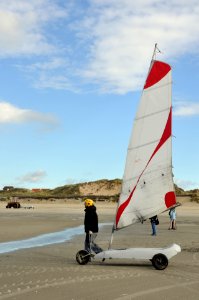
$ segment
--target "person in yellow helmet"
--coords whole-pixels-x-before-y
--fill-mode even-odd
[[[89,253],[92,249],[95,253],[97,253],[103,250],[98,246],[98,245],[94,243],[95,238],[96,239],[98,231],[98,217],[95,205],[94,206],[94,201],[91,199],[87,199],[84,201],[85,209],[84,226],[86,235],[85,240],[85,251],[86,249]]]

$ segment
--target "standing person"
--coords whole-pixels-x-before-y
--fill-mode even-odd
[[[175,207],[173,208],[171,208],[169,212],[170,219],[170,223],[169,230],[174,229],[172,230],[176,230],[176,212]]]
[[[157,232],[156,229],[156,225],[160,224],[159,223],[159,221],[157,215],[154,216],[150,218],[152,230],[152,234],[150,235],[155,236],[156,236]]]
[[[93,200],[89,199],[84,200],[85,210],[84,226],[86,235],[85,240],[85,251],[86,249],[89,253],[92,249],[95,253],[98,253],[102,251],[102,250],[98,245],[94,243],[95,238],[96,239],[98,231],[98,217],[95,206]]]

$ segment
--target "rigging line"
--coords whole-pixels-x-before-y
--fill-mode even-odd
[[[156,59],[156,55],[157,53],[161,53],[161,52],[158,47],[156,42],[155,45],[154,51],[152,57],[152,61]]]
[[[166,107],[168,108],[165,108],[161,110],[148,114],[142,116],[137,118],[135,118],[135,121],[146,118],[152,116],[157,115],[161,113],[166,111],[170,111],[170,107]]]
[[[158,47],[156,45],[156,53],[162,53]]]

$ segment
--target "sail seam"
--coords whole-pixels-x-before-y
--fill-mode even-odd
[[[150,114],[145,115],[137,118],[135,118],[135,121],[146,118],[152,116],[159,114],[163,112],[171,110],[170,109],[170,107],[163,109]]]
[[[128,148],[128,152],[129,151],[136,149],[141,148],[145,146],[153,144],[159,142],[159,139],[152,141],[151,142],[136,146],[137,147],[132,147]]]
[[[160,174],[167,173],[172,167],[170,164],[168,167],[162,168]],[[133,180],[138,178],[140,176],[138,175],[133,177],[132,177],[128,179],[126,177],[125,180],[126,183]],[[156,173],[158,169],[154,169],[156,170],[152,170],[144,173],[144,175],[153,174],[151,173]],[[167,175],[163,174],[165,175],[163,176],[169,176]],[[161,175],[157,176],[158,177]]]

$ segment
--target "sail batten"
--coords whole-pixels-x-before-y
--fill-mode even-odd
[[[156,140],[150,142],[140,145],[134,147],[128,148],[129,151],[140,148],[147,146],[147,145],[156,144],[159,140],[156,139]]]
[[[157,175],[157,170],[152,171],[154,170],[150,171],[148,171],[144,173],[145,177],[143,178],[148,178],[144,180],[144,184],[148,183],[146,184],[148,184],[153,182],[154,178],[154,176],[153,177],[150,181],[150,176],[154,174],[152,173],[156,173]],[[166,170],[167,170],[166,168],[164,172],[162,168],[161,172],[158,172],[158,175],[156,176],[155,177],[156,178],[164,177],[165,178],[170,176],[170,174],[167,175]],[[125,177],[126,184],[130,183],[134,180],[138,179],[139,176],[134,176],[136,177],[126,178]],[[138,185],[143,183],[139,182]],[[170,169],[169,170],[170,172]]]
[[[147,115],[144,115],[134,119],[136,120],[134,121],[139,121],[139,120],[153,116],[164,112],[167,111],[171,110],[170,109],[169,107],[165,107],[167,108],[154,112]]]
[[[126,163],[124,173],[121,192],[116,216],[115,225],[116,229],[120,229],[139,221],[153,216],[164,211],[176,203],[175,196],[172,172],[172,155],[171,151],[172,143],[172,115],[171,92],[171,67],[166,63],[153,60],[151,66],[143,91],[137,113],[135,119],[127,153]]]

